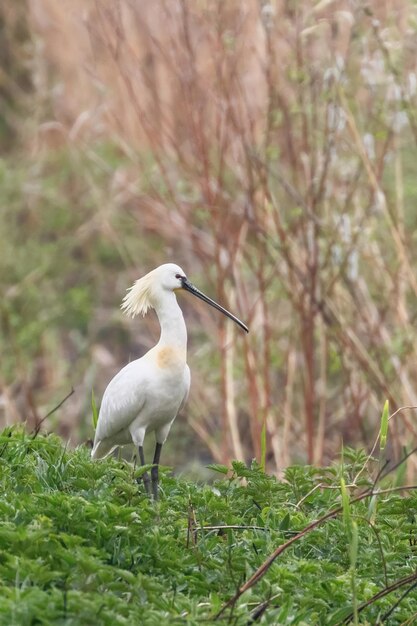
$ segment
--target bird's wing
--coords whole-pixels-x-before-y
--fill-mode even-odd
[[[184,376],[185,376],[186,388],[186,390],[178,412],[181,412],[187,401],[189,394],[191,377],[189,365],[186,365]]]
[[[138,360],[130,363],[126,366],[111,380],[104,393],[100,409],[95,435],[94,443],[113,436],[122,431],[127,429],[142,409],[145,403],[146,397],[146,379],[141,375],[142,369]]]

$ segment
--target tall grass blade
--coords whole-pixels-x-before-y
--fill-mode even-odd
[[[353,622],[355,626],[359,625],[358,618],[358,601],[356,585],[356,567],[358,551],[358,528],[356,522],[352,520],[350,528],[350,541],[349,552],[351,568],[351,585],[352,593],[353,615]]]
[[[94,394],[94,390],[92,388],[91,397],[92,419],[94,429],[96,429],[97,424],[98,420],[98,412]]]
[[[357,524],[353,519],[351,525],[351,536],[349,550],[350,562],[353,569],[356,567],[358,552],[358,529]]]
[[[345,478],[341,477],[341,496],[342,500],[343,518],[346,528],[350,532],[351,523],[350,508],[349,496],[346,488],[346,484],[344,479]]]
[[[266,428],[266,420],[264,417],[261,433],[261,452],[260,467],[263,472],[265,472],[266,464],[266,451],[267,447]]]
[[[381,418],[380,435],[380,450],[384,450],[386,446],[387,440],[388,425],[389,411],[389,403],[388,398],[385,402]]]

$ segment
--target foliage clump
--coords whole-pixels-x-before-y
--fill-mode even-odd
[[[221,623],[230,616],[230,608],[215,621],[216,614],[273,551],[311,523],[341,505],[340,479],[346,480],[345,499],[350,479],[363,466],[364,456],[360,453],[345,454],[345,464],[323,470],[291,466],[282,481],[265,474],[254,462],[251,468],[234,461],[232,468],[214,467],[224,478],[204,486],[188,482],[163,471],[160,502],[151,502],[136,481],[141,470],[114,458],[94,464],[86,447],[68,451],[56,435],[31,437],[18,428],[6,429],[0,437],[0,478],[3,497],[0,502],[0,623],[11,625],[48,624],[139,624],[143,625]],[[336,624],[353,615],[353,610],[393,583],[416,572],[417,556],[414,550],[416,497],[412,491],[407,497],[396,492],[380,496],[375,507],[369,498],[348,502],[348,518],[355,521],[357,553],[352,561],[352,544],[344,510],[305,535],[281,554],[258,582],[239,598],[233,610],[232,623],[246,625],[254,618],[261,624]],[[391,611],[389,624],[401,624],[417,611],[417,592],[410,586],[387,594],[360,611],[361,624],[375,623]]]

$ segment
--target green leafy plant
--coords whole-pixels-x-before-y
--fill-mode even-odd
[[[234,462],[231,467],[213,466],[223,478],[205,486],[174,477],[162,467],[161,500],[156,506],[147,498],[136,481],[139,472],[128,463],[112,458],[93,463],[85,446],[69,451],[57,436],[39,434],[35,439],[16,426],[0,433],[0,556],[0,616],[5,624],[20,626],[39,622],[46,625],[83,623],[98,625],[140,623],[149,626],[177,623],[191,625],[222,623],[232,605],[235,626],[245,626],[256,617],[261,625],[341,624],[344,620],[371,624],[390,611],[390,625],[399,625],[416,611],[417,596],[412,587],[416,580],[417,556],[409,542],[415,531],[409,515],[417,503],[413,490],[405,498],[398,489],[375,490],[379,504],[373,528],[364,522],[373,488],[372,470],[364,472],[361,489],[347,495],[352,486],[345,485],[341,499],[340,467],[318,468],[294,466],[287,469],[284,481],[266,474],[257,463]],[[366,455],[344,450],[344,475],[356,474]],[[234,601],[238,586],[242,592]],[[346,521],[350,528],[347,540]]]

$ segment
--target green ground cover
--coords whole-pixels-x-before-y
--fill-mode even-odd
[[[344,463],[325,469],[295,466],[286,469],[284,481],[264,474],[257,466],[249,469],[239,462],[226,474],[220,465],[215,482],[204,485],[173,477],[168,469],[163,471],[160,502],[150,502],[135,481],[141,470],[115,458],[93,463],[85,446],[69,451],[56,435],[32,437],[19,428],[8,429],[0,437],[0,623],[6,625],[59,624],[72,625],[142,624],[147,626],[169,624],[339,624],[361,605],[397,581],[410,576],[410,582],[374,601],[357,614],[357,624],[404,624],[417,612],[417,591],[412,586],[417,563],[417,553],[413,550],[417,496],[414,491],[388,493],[354,503],[352,498],[371,484],[364,470],[348,502],[349,485],[367,459],[363,453],[344,452]],[[277,547],[342,503],[344,494],[344,511],[303,536],[280,555],[259,582],[239,598],[232,612],[227,608],[216,622],[214,616]],[[401,479],[397,472],[390,474],[390,485]]]

